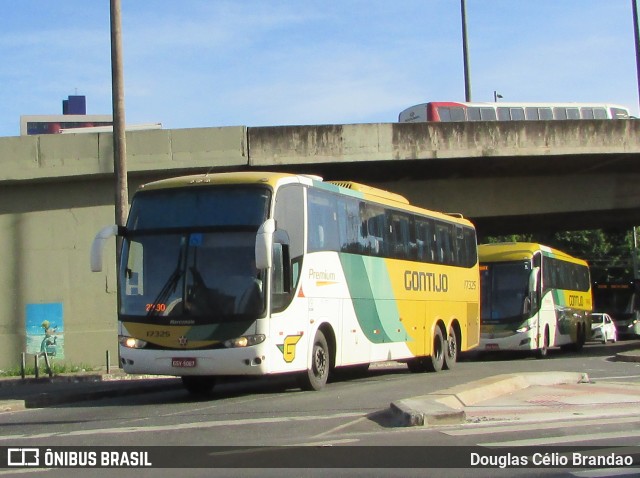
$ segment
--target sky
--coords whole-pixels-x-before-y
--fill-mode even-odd
[[[121,0],[126,124],[160,123],[167,129],[230,126],[265,126],[322,124],[381,123],[396,122],[401,109],[428,101],[461,101],[465,99],[460,0]],[[548,102],[605,102],[625,105],[638,117],[638,85],[631,0],[466,0],[471,92],[473,101],[493,101],[495,90],[507,101]],[[62,114],[62,101],[70,95],[86,95],[88,114],[112,114],[109,0],[21,0],[5,4],[0,24],[0,136],[19,136],[21,115]]]

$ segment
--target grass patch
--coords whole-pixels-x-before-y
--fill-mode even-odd
[[[79,373],[95,371],[96,369],[90,365],[82,364],[78,365],[72,364],[58,363],[50,364],[53,375],[72,373]],[[0,377],[18,377],[22,374],[20,365],[4,370],[0,369]],[[25,376],[35,376],[35,367],[33,364],[25,366]],[[43,360],[39,367],[39,375],[44,376],[48,375],[48,371]]]

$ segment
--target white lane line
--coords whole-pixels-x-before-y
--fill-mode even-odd
[[[320,438],[327,435],[334,433],[349,427],[358,423],[366,419],[366,417],[362,416],[361,416],[357,418],[356,419],[344,424],[338,426],[334,428],[321,433],[314,436],[314,438]]]
[[[0,476],[5,475],[13,475],[19,473],[36,473],[47,472],[53,470],[53,468],[16,468],[14,469],[4,470],[0,471]]]
[[[612,432],[583,435],[579,434],[556,437],[550,437],[527,439],[498,442],[480,443],[477,445],[491,447],[496,446],[538,446],[580,442],[587,442],[601,440],[624,438],[635,438],[640,437],[640,431],[628,432]]]
[[[602,425],[603,423],[610,424],[623,424],[636,423],[640,422],[640,417],[631,417],[627,416],[618,418],[607,418],[605,422],[601,418],[580,420],[545,422],[532,422],[526,423],[520,422],[516,424],[508,425],[497,425],[493,426],[483,424],[482,427],[477,427],[470,428],[474,425],[469,425],[469,428],[463,428],[451,430],[440,430],[441,433],[453,436],[459,436],[489,434],[508,432],[517,432],[525,430],[535,430],[563,428],[569,426],[574,428],[584,426]]]
[[[362,417],[363,413],[343,413],[332,415],[310,416],[273,417],[269,418],[214,421],[197,422],[152,426],[128,427],[95,429],[79,430],[67,432],[56,432],[27,435],[6,435],[0,436],[0,441],[20,439],[39,439],[44,438],[94,435],[157,432],[222,427],[254,425],[273,423],[340,419],[345,418]]]

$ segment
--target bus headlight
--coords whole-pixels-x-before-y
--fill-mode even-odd
[[[140,340],[133,337],[127,336],[119,336],[119,343],[123,346],[129,348],[136,349],[140,349],[146,347],[147,343],[146,341]]]
[[[533,328],[532,325],[526,325],[517,329],[516,330],[517,333],[525,333],[529,331]]]
[[[537,320],[529,323],[526,323],[516,330],[517,333],[525,333],[537,327]]]
[[[252,335],[244,336],[228,340],[224,342],[224,346],[228,348],[232,348],[245,347],[256,345],[265,341],[266,336],[262,334],[258,334],[256,335]]]

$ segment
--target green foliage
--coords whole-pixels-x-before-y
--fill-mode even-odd
[[[93,371],[92,367],[88,365],[82,365],[62,364],[53,362],[51,365],[53,375],[56,375],[72,373],[80,373]],[[4,370],[0,370],[0,377],[17,377],[21,376],[21,367],[18,365]],[[25,376],[35,376],[35,365],[25,365]],[[42,377],[49,373],[43,360],[39,363],[39,375]]]
[[[600,229],[593,230],[532,234],[512,235],[487,238],[487,242],[537,242],[558,249],[571,255],[586,260],[590,264],[593,281],[610,280],[627,280],[633,278],[634,274],[633,247],[633,231],[607,231]]]

